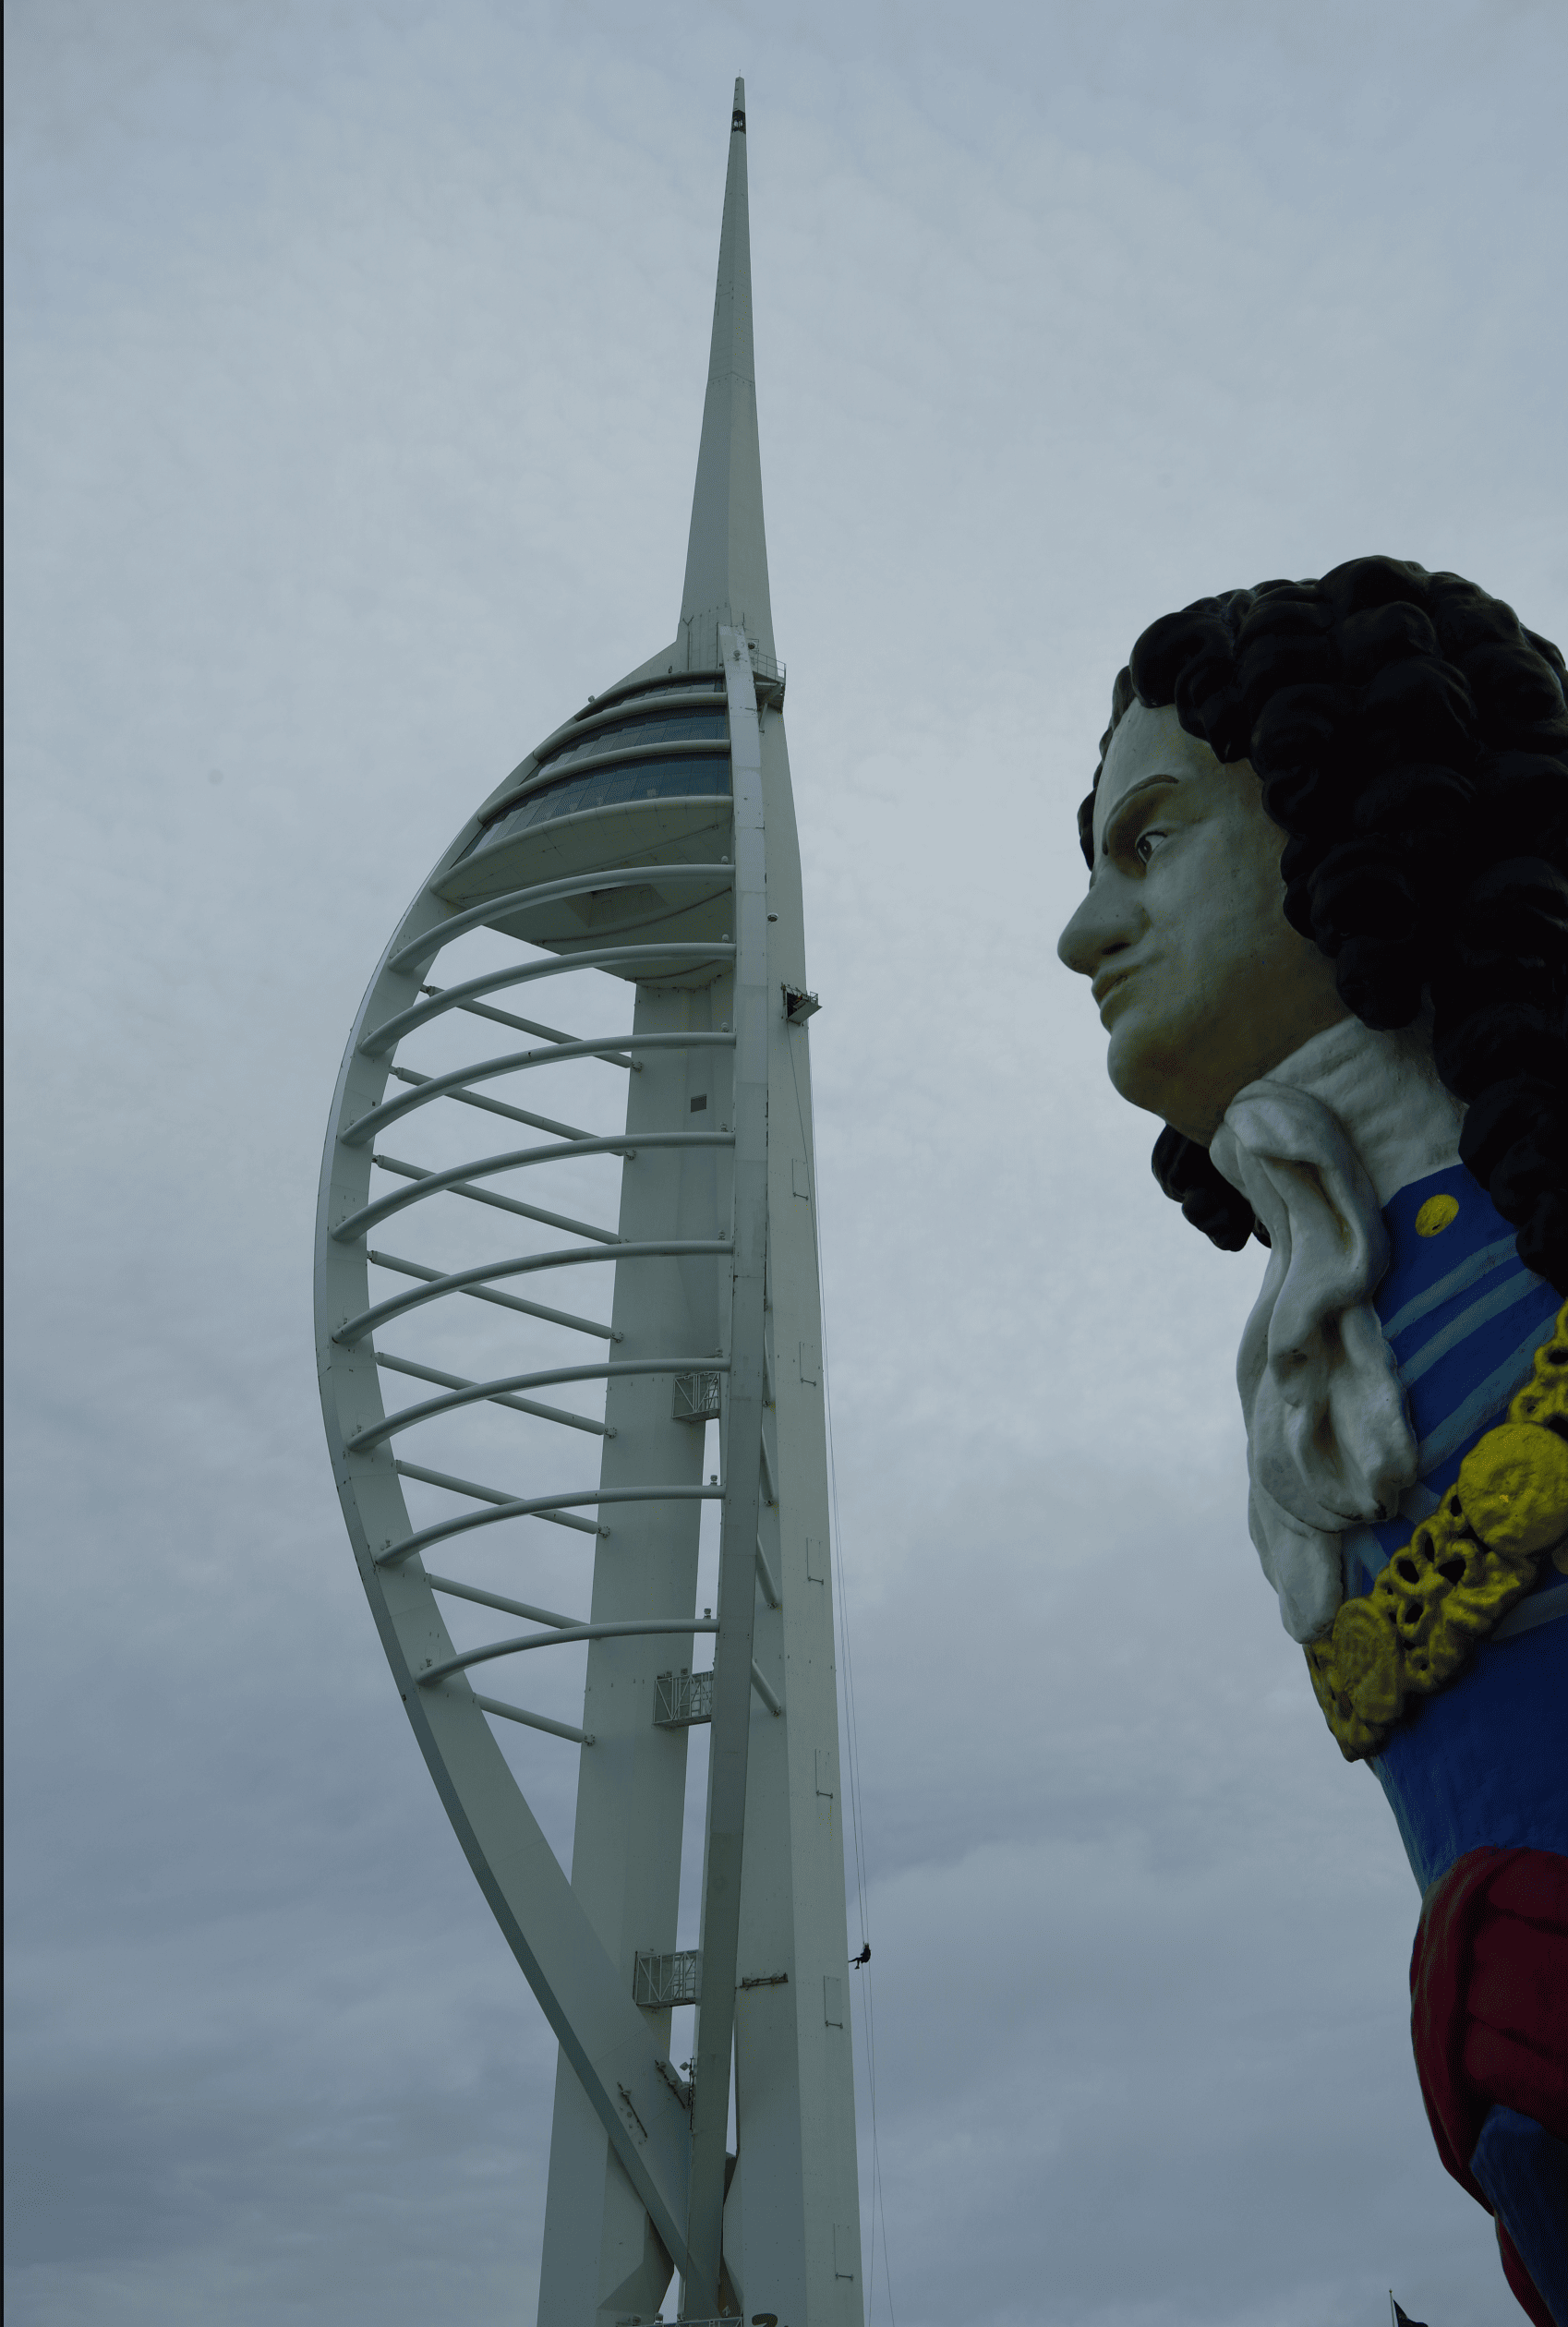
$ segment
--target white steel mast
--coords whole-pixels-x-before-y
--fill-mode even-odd
[[[686,2321],[748,2316],[791,2327],[861,2327],[862,2290],[808,1035],[800,862],[767,580],[753,355],[744,87],[736,83],[702,439],[677,639],[548,737],[463,826],[390,943],[350,1038],[324,1162],[318,1239],[318,1314],[324,1414],[351,1538],[410,1719],[473,1867],[560,2041],[539,2302],[539,2327],[626,2327],[653,2319],[678,2269]],[[568,1882],[497,1744],[494,1720],[579,1745],[576,1825]],[[581,1725],[478,1693],[476,1666],[576,1640],[588,1645]],[[496,1005],[536,981],[567,975],[586,1005],[604,973],[635,983],[632,1035],[580,1039]],[[590,1612],[570,1617],[502,1591],[541,1523],[593,1538]],[[527,1100],[587,1060],[628,1079],[624,1121],[601,1131],[497,1097],[503,1078]],[[470,1107],[529,1127],[533,1144],[406,1162],[386,1151],[393,1125],[436,1126]],[[699,1948],[677,1949],[689,1732],[710,1730]],[[621,1158],[620,1215],[613,1230],[529,1203],[542,1164],[599,1171]],[[408,1457],[483,1425],[530,1475],[491,1484]],[[564,1269],[613,1265],[609,1320],[543,1304]],[[722,1503],[716,1613],[696,1615],[701,1505]],[[474,1016],[545,1040],[477,1058],[450,1047]],[[598,1489],[563,1482],[559,1465],[585,1431],[601,1439]],[[539,1401],[537,1391],[603,1381],[603,1421]],[[377,1232],[392,1217],[428,1228],[429,1258],[387,1253]],[[691,2080],[669,2061],[671,2010],[696,2004]],[[389,1369],[440,1390],[387,1415],[379,1378]],[[431,1573],[455,1538],[485,1580]],[[719,1478],[704,1480],[706,1420],[719,1423]],[[456,1646],[437,1599],[453,1601],[475,1643]],[[714,1637],[712,1670],[693,1669],[696,1635]],[[557,1233],[555,1245],[526,1244],[517,1219]]]

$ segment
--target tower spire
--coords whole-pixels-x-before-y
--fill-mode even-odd
[[[719,624],[733,623],[771,658],[775,652],[766,561],[756,409],[753,334],[744,81],[736,78],[707,381],[680,622],[688,669],[718,665]]]

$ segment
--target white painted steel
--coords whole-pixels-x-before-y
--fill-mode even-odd
[[[364,1328],[340,1341],[343,1327],[369,1312],[368,1252],[362,1242],[336,1240],[332,1230],[367,1201],[372,1164],[368,1148],[346,1143],[342,1132],[379,1103],[388,1077],[387,1064],[359,1052],[361,1031],[415,1002],[415,978],[389,968],[390,958],[445,917],[428,884],[396,933],[357,1018],[339,1081],[323,1168],[317,1237],[318,1348],[326,1429],[350,1537],[392,1672],[435,1782],[479,1883],[554,2029],[585,2096],[660,2241],[677,2262],[684,2261],[689,2172],[687,2116],[660,2069],[653,2036],[533,1816],[467,1683],[457,1673],[435,1689],[419,1686],[420,1674],[458,1654],[416,1554],[436,1531],[415,1529],[388,1450],[352,1453],[348,1441],[384,1421],[376,1355]],[[413,1554],[386,1565],[378,1557],[402,1542]],[[445,862],[466,842],[471,827],[459,836]],[[432,942],[418,948],[427,963],[439,947]]]
[[[487,1402],[600,1437],[607,1435],[607,1427],[601,1421],[540,1402],[518,1396],[503,1389],[474,1384],[463,1377],[384,1351],[378,1351],[377,1363],[383,1371],[393,1371],[416,1380],[432,1382],[452,1392],[476,1393]],[[362,1436],[354,1440],[351,1451],[365,1452],[368,1441]]]
[[[316,1244],[318,1344],[326,1431],[353,1549],[395,1682],[460,1842],[560,2042],[540,2289],[540,2327],[604,2327],[658,2310],[679,2269],[686,2321],[771,2314],[793,2327],[861,2327],[862,2312],[852,2074],[842,1994],[847,1948],[821,1365],[808,1047],[800,867],[768,597],[753,374],[743,88],[737,88],[702,445],[679,637],[528,757],[460,830],[392,937],[348,1039],[323,1164]],[[732,793],[569,812],[474,852],[484,824],[550,778],[543,757],[642,695],[724,711]],[[672,1666],[698,1632],[715,1635],[712,1671],[681,1678],[709,1732],[699,1951],[676,1947],[691,1715],[672,1720]],[[571,1040],[481,1000],[542,978],[576,975],[634,986],[630,1030]],[[548,1646],[586,1658],[581,1722],[475,1692],[467,1671]],[[564,1875],[488,1723],[495,1719],[525,1755],[579,1749],[572,1875]],[[512,1589],[545,1554],[536,1523],[594,1540],[588,1614],[561,1614]],[[578,1185],[616,1159],[621,1186],[614,1228],[474,1183],[558,1167]],[[701,1959],[692,2080],[671,2065],[669,2007],[633,2001],[639,1965]],[[609,1319],[555,1308],[499,1288],[522,1275],[611,1262]],[[554,1143],[452,1160],[465,1108],[525,1122]],[[574,1115],[612,1103],[617,1121],[568,1124],[472,1087],[554,1074]],[[722,1380],[719,1481],[705,1479],[706,1423],[679,1410],[678,1378]],[[716,1615],[697,1612],[701,1513],[721,1503]],[[541,1049],[464,1056],[475,1017],[541,1035]],[[603,1420],[517,1394],[560,1383],[605,1386]],[[443,1393],[388,1414],[382,1373],[402,1372]],[[440,1543],[503,1572],[432,1575],[422,1555]],[[608,1339],[614,1358],[582,1366],[549,1335]],[[415,1141],[415,1161],[374,1153],[373,1133],[397,1122]],[[368,1233],[395,1214],[407,1258],[371,1248]],[[566,1248],[524,1248],[529,1226],[576,1238]],[[578,1471],[585,1434],[600,1440],[597,1485]],[[733,2060],[738,2159],[725,2157]],[[381,1352],[375,1337],[393,1321],[412,1346]],[[523,1636],[492,1629],[507,1616],[546,1628]]]
[[[554,1134],[569,1141],[589,1136],[579,1128],[497,1100],[490,1096],[461,1089],[452,1091],[447,1094],[458,1103],[472,1108],[486,1111]],[[418,1084],[431,1079],[413,1070],[393,1067],[390,1071],[393,1078],[408,1084]]]
[[[421,1672],[418,1678],[420,1687],[433,1686],[450,1673],[465,1670],[476,1663],[540,1647],[563,1646],[578,1641],[632,1638],[656,1634],[660,1640],[718,1632],[720,1628],[715,1621],[670,1616],[567,1626],[535,1634],[516,1636],[467,1650]]]
[[[767,871],[757,713],[745,633],[722,623],[718,631],[729,703],[734,816],[735,915],[732,1212],[730,1304],[730,1378],[723,1428],[725,1495],[718,1590],[719,1630],[715,1655],[701,1951],[708,1974],[694,2049],[688,2271],[682,2306],[707,2312],[718,2307],[727,2140],[752,1710],[751,1681],[757,1582],[755,1558],[763,1454],[764,1312],[768,1218]]]
[[[666,1636],[601,1640],[589,1648],[582,1724],[597,1737],[580,1769],[572,1858],[573,1884],[631,1995],[637,1955],[676,1951],[688,1736],[654,1726],[657,1675],[683,1658]],[[727,1333],[719,1271],[730,1259],[726,1240],[701,1234],[729,1222],[730,1150],[685,1151],[648,1145],[648,1135],[691,1120],[690,1098],[706,1097],[708,1116],[729,1121],[731,1050],[657,1051],[627,1091],[626,1131],[638,1161],[623,1166],[619,1231],[631,1243],[666,1248],[663,1258],[616,1270],[612,1322],[632,1357],[679,1348],[718,1355]],[[669,2278],[669,2255],[650,2239],[648,2219],[564,2055],[557,2076],[538,2317],[574,2327],[658,2309]],[[674,1419],[672,1382],[627,1376],[609,1385],[605,1416],[618,1435],[604,1446],[600,1479],[610,1492],[623,1480],[669,1482],[670,1501],[644,1510],[634,1555],[613,1537],[596,1554],[591,1615],[597,1622],[696,1603],[701,1500],[724,1493],[705,1484],[705,1431]],[[638,1030],[708,1029],[730,1019],[731,978],[724,971],[708,988],[640,983],[634,1007]],[[669,2011],[646,2016],[657,2050],[669,2052]]]
[[[538,1515],[570,1510],[573,1506],[693,1502],[723,1497],[721,1488],[666,1484],[657,1480],[613,1489],[604,1487],[537,1498],[510,1498],[478,1513],[464,1513],[440,1520],[392,1543],[376,1556],[376,1566],[395,1566],[432,1543],[514,1517]],[[402,1475],[413,1475],[413,1465],[402,1462],[393,1466]],[[610,1531],[601,1525],[596,1532],[603,1536]],[[606,1437],[620,1436],[620,1430],[610,1429]]]
[[[781,1720],[754,1716],[748,1779],[735,2037],[739,2152],[725,2209],[725,2258],[746,2316],[766,2310],[796,2327],[860,2327],[863,2311],[850,2028],[825,2024],[822,1980],[847,1973],[842,1792],[838,1781],[838,1743],[826,1429],[819,1366],[802,1368],[801,1347],[820,1348],[822,1334],[814,1225],[815,1164],[808,1028],[785,1017],[784,988],[805,986],[805,949],[799,853],[783,715],[767,710],[759,724],[767,844],[768,1045],[768,1302],[765,1349],[769,1386],[764,1429],[777,1501],[759,1510],[758,1536],[779,1607],[758,1610],[755,1658],[785,1706]],[[819,1792],[819,1754],[835,1783],[832,1794]]]
[[[444,1395],[393,1413],[380,1423],[364,1427],[345,1442],[349,1452],[362,1453],[404,1429],[440,1414],[476,1402],[509,1403],[512,1393],[521,1390],[644,1374],[677,1374],[694,1363],[690,1358],[657,1358],[613,1360],[599,1365],[560,1368],[504,1377],[479,1383],[449,1379]],[[416,1371],[406,1361],[390,1361],[383,1356],[381,1362],[396,1370]],[[547,1418],[576,1420],[547,1409]],[[707,1361],[720,1371],[728,1369],[723,1360]],[[605,1426],[598,1426],[606,1435],[611,1434]]]
[[[595,1057],[616,1063],[617,1045],[629,1038],[610,1037],[552,1044],[540,1049],[500,1055],[465,1065],[445,1076],[425,1079],[405,1097],[386,1101],[344,1128],[339,1137],[347,1145],[360,1144],[388,1122],[397,1121],[439,1098],[476,1081],[563,1062],[568,1058]],[[633,1034],[629,1040],[634,1048],[688,1047],[706,1041],[721,1047],[731,1047],[733,1038],[726,1032],[706,1034]]]
[[[647,882],[647,866],[605,867],[547,883],[530,883],[451,916],[434,892],[436,880],[452,872],[481,826],[476,816],[448,851],[430,885],[430,912],[421,918],[416,930],[387,960],[386,969],[396,975],[428,965],[441,946],[472,929],[489,924],[513,913],[608,889],[637,886]],[[672,863],[660,867],[662,882],[712,883],[715,868],[710,864],[683,866]]]
[[[482,1711],[580,1745],[591,1746],[595,1742],[591,1734],[573,1725],[566,1724],[475,1692],[474,1702]]]
[[[481,1284],[460,1287],[465,1296],[608,1341],[616,1339],[612,1328],[603,1322],[497,1292]],[[372,1249],[367,1256],[371,1263],[391,1272],[411,1276],[428,1283],[439,1283],[444,1274],[440,1270]]]
[[[621,1236],[615,1247],[580,1248],[513,1257],[478,1264],[465,1270],[440,1273],[424,1281],[417,1291],[389,1298],[344,1320],[332,1337],[343,1346],[355,1346],[383,1323],[452,1293],[491,1283],[494,1279],[597,1262],[614,1261],[619,1267],[633,1260],[727,1253],[731,1248],[727,1242],[714,1239],[631,1240]]]
[[[610,968],[621,973],[652,963],[702,963],[711,959],[733,958],[731,946],[708,944],[628,946],[514,965],[482,974],[452,989],[421,989],[432,998],[366,1034],[360,1046],[368,1054],[379,1053],[420,1025],[483,994],[506,989],[537,978],[566,974],[582,968]]]
[[[459,1476],[409,1462],[405,1457],[394,1458],[396,1474],[499,1507],[506,1506],[515,1513],[518,1508],[517,1499],[507,1492],[472,1481]],[[583,1520],[574,1516],[571,1505],[577,1498],[568,1497],[555,1501],[535,1501],[526,1506],[528,1513],[550,1523],[595,1536],[600,1532],[598,1522]],[[382,1560],[391,1564],[392,1554],[385,1554]]]
[[[579,1139],[542,1149],[513,1151],[469,1162],[444,1172],[428,1172],[378,1154],[374,1159],[380,1169],[416,1178],[420,1184],[411,1189],[398,1190],[368,1205],[332,1232],[340,1242],[364,1233],[384,1219],[449,1187],[469,1195],[469,1182],[476,1178],[546,1163],[578,1160],[593,1153],[629,1154],[624,1135],[617,1138]],[[642,1134],[643,1146],[697,1148],[732,1145],[732,1134],[693,1133]],[[583,1229],[573,1223],[574,1231],[619,1242],[617,1232],[600,1229]],[[525,1215],[560,1224],[557,1216],[530,1212]]]

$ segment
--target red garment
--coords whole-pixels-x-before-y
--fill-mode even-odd
[[[1484,2120],[1496,2103],[1532,2117],[1560,2140],[1568,2140],[1568,1857],[1538,1850],[1480,1848],[1465,1853],[1433,1887],[1423,1906],[1411,1964],[1413,2043],[1423,2097],[1440,2155],[1451,2175],[1490,2212],[1489,2202],[1469,2167]],[[1496,2225],[1504,2273],[1521,2306],[1538,2327],[1555,2326],[1503,2226]]]

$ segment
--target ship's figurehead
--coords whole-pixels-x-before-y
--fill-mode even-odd
[[[1369,1762],[1388,1798],[1424,1899],[1412,1969],[1417,2068],[1443,2164],[1494,2215],[1508,2283],[1532,2320],[1568,2327],[1568,714],[1562,652],[1460,576],[1368,557],[1310,582],[1273,582],[1201,600],[1146,629],[1115,683],[1111,722],[1079,822],[1091,886],[1058,944],[1063,962],[1092,982],[1116,1091],[1164,1121],[1152,1161],[1161,1188],[1220,1248],[1267,1247],[1267,1270],[1238,1352],[1253,1543],[1341,1752]]]

